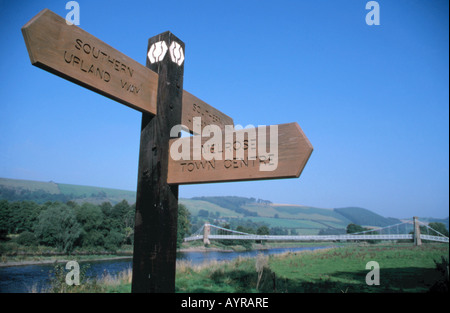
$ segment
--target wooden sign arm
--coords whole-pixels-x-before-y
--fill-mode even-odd
[[[157,114],[157,90],[159,75],[155,72],[132,59],[75,25],[67,25],[65,19],[45,8],[22,27],[22,31],[29,55],[32,64],[56,75],[144,113]],[[187,91],[183,91],[182,110],[182,124],[188,127],[189,131],[193,134],[193,117],[202,117],[202,125],[214,124],[224,129],[224,125],[233,125],[233,120],[228,116],[208,104]]]

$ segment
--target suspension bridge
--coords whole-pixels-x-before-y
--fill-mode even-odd
[[[203,240],[204,244],[209,244],[211,240],[259,240],[282,241],[337,241],[360,240],[414,240],[416,245],[420,245],[422,240],[434,241],[439,242],[449,243],[449,238],[416,218],[404,222],[384,227],[376,228],[356,233],[349,234],[329,235],[270,235],[252,234],[229,229],[207,223],[190,236],[185,238],[184,241],[188,241]],[[421,231],[420,226],[423,226]]]

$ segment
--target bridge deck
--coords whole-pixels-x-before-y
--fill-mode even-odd
[[[413,240],[413,234],[402,234],[380,235],[305,235],[299,236],[277,235],[250,235],[209,235],[208,238],[218,240],[260,240],[283,241],[334,241],[357,240],[399,240],[406,239]],[[425,235],[421,234],[421,239],[449,243],[449,238],[447,237]],[[203,240],[203,235],[197,235],[185,238],[185,241]]]

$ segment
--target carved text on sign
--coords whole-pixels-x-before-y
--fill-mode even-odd
[[[242,129],[231,132],[226,130],[233,129],[226,124],[224,133],[220,132],[219,128],[212,125],[207,126],[202,130],[202,135],[198,135],[170,140],[170,152],[168,172],[168,184],[185,184],[232,181],[299,177],[313,150],[312,146],[297,123],[266,126],[261,126],[255,129]]]
[[[158,74],[138,63],[75,25],[68,26],[63,18],[48,10],[43,10],[25,25],[22,30],[32,64],[42,68],[68,80],[83,86],[140,111],[156,114],[156,102]]]

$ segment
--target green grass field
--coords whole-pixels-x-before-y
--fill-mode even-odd
[[[305,220],[285,219],[281,218],[259,217],[247,217],[252,221],[258,223],[262,222],[266,224],[270,227],[276,227],[287,228],[295,230],[300,234],[305,235],[316,235],[325,225],[318,223],[314,221]]]
[[[243,214],[236,213],[236,212],[226,208],[224,208],[213,203],[201,200],[185,199],[180,199],[180,203],[185,205],[188,209],[191,214],[194,215],[198,215],[199,211],[201,210],[205,210],[211,213],[219,212],[220,216],[223,217],[243,217]]]
[[[176,284],[177,292],[278,292],[301,293],[305,292],[324,293],[408,293],[427,292],[435,282],[443,277],[435,268],[435,260],[440,262],[442,255],[448,259],[449,250],[447,244],[431,244],[415,247],[410,244],[349,246],[311,252],[287,253],[268,257],[265,262],[262,257],[250,259],[239,259],[225,263],[212,263],[208,265],[194,266],[185,263],[178,266]],[[369,271],[365,267],[368,261],[377,261],[380,266],[380,285],[367,286],[365,278]],[[258,283],[258,263],[264,268]]]
[[[273,217],[277,214],[279,218],[292,219],[297,219],[314,220],[326,222],[331,222],[341,224],[346,226],[350,221],[346,218],[331,209],[316,208],[312,207],[296,205],[265,204],[250,204],[243,206],[246,209],[253,212],[257,212],[259,216],[266,217]]]
[[[448,267],[449,249],[448,244],[425,244],[419,247],[414,246],[410,243],[400,244],[347,244],[334,248],[313,251],[291,252],[268,256],[261,254],[253,258],[239,258],[225,262],[214,261],[195,266],[186,261],[177,261],[176,276],[176,292],[181,293],[344,293],[426,293],[439,282],[441,287],[448,286],[448,275],[437,270],[436,262],[441,263],[444,256]],[[52,288],[40,292],[83,292],[106,293],[114,292],[127,293],[131,292],[131,270],[128,269],[113,276],[109,275],[97,280],[84,281],[81,285],[70,288],[63,283],[65,274],[55,280]],[[380,285],[366,285],[366,277],[372,268],[366,269],[366,264],[370,261],[376,261],[379,265]]]

